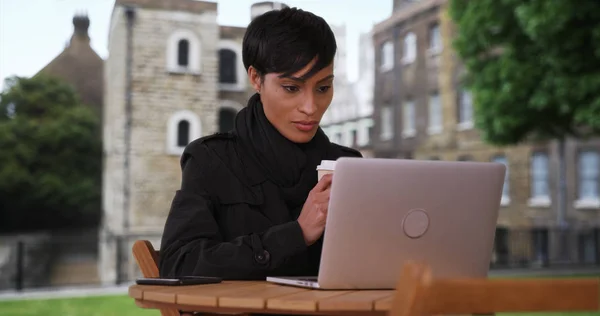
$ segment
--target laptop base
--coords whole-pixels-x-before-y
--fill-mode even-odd
[[[284,285],[288,285],[306,288],[321,289],[317,281],[317,277],[308,277],[267,277],[266,280],[268,282]]]

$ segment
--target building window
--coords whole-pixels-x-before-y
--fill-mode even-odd
[[[358,122],[350,121],[348,121],[341,124],[341,130],[343,135],[341,141],[340,145],[341,144],[347,147],[351,147],[356,146],[356,142],[357,132],[359,126]]]
[[[579,258],[580,262],[589,264],[593,264],[598,262],[598,256],[600,255],[597,251],[597,233],[595,233],[593,229],[589,230],[586,230],[578,234],[578,246]]]
[[[179,29],[170,35],[167,42],[166,61],[166,65],[167,71],[177,73],[183,73],[200,74],[201,47],[200,42],[195,33],[190,30],[184,29]]]
[[[428,50],[431,55],[439,54],[442,50],[442,40],[441,36],[439,23],[432,24],[429,30],[429,46]]]
[[[547,207],[551,204],[549,188],[549,158],[547,153],[543,152],[537,152],[532,155],[530,168],[531,172],[531,197],[528,204],[533,207]]]
[[[228,40],[224,39],[219,41],[218,47],[219,67],[219,89],[226,91],[246,91],[246,72],[241,58],[242,54],[242,50],[240,44],[232,40]]]
[[[333,125],[329,127],[329,129],[328,133],[331,142],[334,143],[339,144],[341,141],[341,139],[338,139],[338,135],[339,137],[342,133],[340,132],[341,128],[341,126],[337,125]]]
[[[417,52],[417,40],[416,36],[413,32],[409,32],[404,38],[403,53],[403,58],[402,60],[404,64],[408,64],[412,63],[416,60]]]
[[[387,40],[389,41],[384,42],[381,47],[381,58],[380,71],[383,72],[388,71],[392,69],[394,65],[394,49],[392,41]]]
[[[189,137],[190,137],[189,133],[190,125],[188,121],[184,119],[184,120],[179,121],[177,128],[177,146],[182,147],[186,146],[189,142]]]
[[[576,207],[585,208],[595,208],[600,207],[599,189],[598,186],[600,180],[599,175],[600,158],[598,152],[593,150],[584,150],[579,153],[578,162],[578,200],[576,203]]]
[[[500,155],[493,158],[492,161],[497,163],[501,163],[505,165],[506,167],[506,173],[505,175],[503,187],[501,204],[504,205],[508,205],[510,202],[510,191],[509,178],[510,180],[509,173],[510,175],[508,161],[506,157],[502,155]]]
[[[230,108],[220,108],[218,114],[219,128],[219,132],[224,133],[228,132],[234,128],[234,123],[237,112],[234,110]]]
[[[458,130],[462,130],[471,129],[473,126],[473,111],[472,96],[470,91],[462,89],[459,94],[459,114],[458,112],[459,120]]]
[[[438,92],[434,92],[436,93],[431,94],[429,100],[428,109],[429,119],[429,123],[428,130],[429,134],[437,134],[442,132],[442,123],[443,119],[442,114],[442,108],[440,98]]]
[[[229,49],[219,49],[219,83],[236,83],[237,79],[236,70],[236,53]]]
[[[358,147],[362,147],[367,146],[370,142],[373,125],[373,121],[372,118],[364,118],[359,120],[358,125],[357,145]]]
[[[183,39],[178,42],[178,66],[187,67],[189,62],[189,41],[185,39]]]
[[[413,100],[409,100],[404,103],[403,109],[403,136],[407,138],[412,137],[416,135],[415,116],[415,104]]]
[[[201,135],[201,125],[198,116],[194,113],[188,110],[183,110],[175,113],[168,119],[167,126],[167,153],[174,155],[181,155],[186,146],[192,141],[200,137]]]
[[[237,102],[230,100],[220,100],[217,118],[218,131],[222,133],[228,132],[232,130],[234,126],[235,118],[240,110],[243,109],[243,105]]]
[[[381,130],[380,139],[383,140],[389,140],[393,138],[393,123],[394,119],[393,114],[393,110],[392,106],[388,105],[386,105],[382,107],[381,112]]]

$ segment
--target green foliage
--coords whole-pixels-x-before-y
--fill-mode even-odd
[[[600,0],[450,0],[449,14],[457,26],[458,34],[454,41],[454,47],[467,68],[465,84],[472,92],[475,105],[475,124],[481,130],[484,140],[495,145],[509,145],[532,139],[562,139],[569,136],[582,137],[600,133]]]
[[[101,142],[98,134],[99,121],[90,107],[81,104],[74,90],[68,85],[54,78],[42,76],[31,78],[11,78],[7,88],[0,96],[0,178],[0,231],[59,228],[85,224],[97,223],[100,213]],[[14,111],[13,115],[7,115],[11,107]]]

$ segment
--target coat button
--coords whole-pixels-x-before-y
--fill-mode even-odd
[[[264,250],[263,251],[262,253],[258,253],[254,255],[254,258],[257,263],[264,264],[268,263],[270,260],[270,254],[268,251]]]

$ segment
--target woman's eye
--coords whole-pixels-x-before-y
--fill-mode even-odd
[[[298,90],[299,89],[295,86],[283,86],[283,88],[289,92],[297,92]]]
[[[324,86],[322,87],[321,87],[317,90],[320,90],[318,91],[324,93],[328,91],[331,87],[332,86]]]

